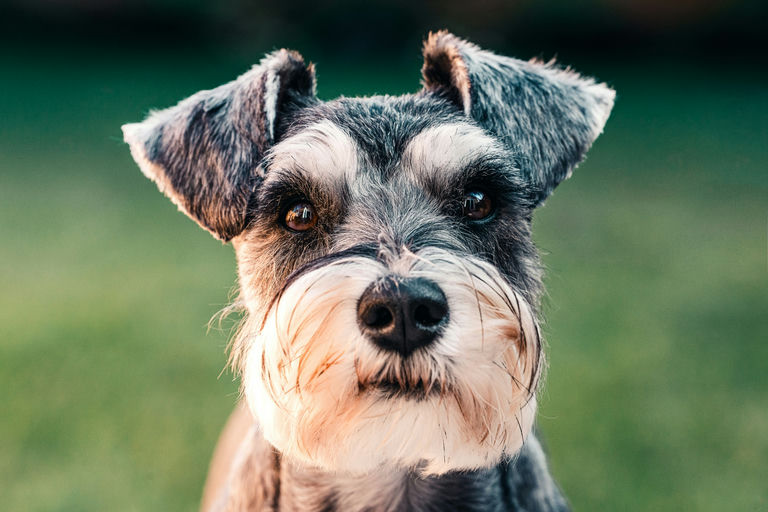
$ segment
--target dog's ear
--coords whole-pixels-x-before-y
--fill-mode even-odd
[[[444,31],[429,34],[423,50],[424,58],[422,73],[425,91],[440,95],[456,104],[463,112],[505,143],[518,157],[518,164],[524,177],[531,185],[536,203],[543,201],[562,180],[567,178],[603,129],[612,108],[615,94],[610,88],[570,71],[536,61],[523,61],[493,54]]]
[[[123,125],[124,140],[130,145],[132,155],[142,170],[180,209],[219,239],[228,241],[239,234],[246,226],[249,199],[262,179],[257,168],[264,154],[279,138],[280,122],[286,112],[315,100],[315,79],[313,65],[306,66],[301,56],[293,51],[279,50],[265,57],[260,64],[231,82],[211,90],[199,92],[170,108],[151,113],[144,122]]]

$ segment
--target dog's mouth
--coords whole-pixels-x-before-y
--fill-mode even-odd
[[[423,400],[446,392],[446,385],[433,381],[426,381],[420,378],[414,381],[402,381],[395,379],[383,378],[378,380],[367,382],[358,382],[358,388],[361,393],[376,393],[380,395],[384,398],[404,398],[418,400]]]

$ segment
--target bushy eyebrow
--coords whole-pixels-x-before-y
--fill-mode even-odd
[[[357,172],[359,165],[359,149],[357,144],[341,127],[329,120],[323,120],[310,125],[299,132],[278,143],[267,156],[268,167],[278,169],[289,170],[293,169],[318,181],[327,179],[334,180],[348,178]]]
[[[512,194],[525,193],[526,186],[513,162],[498,154],[477,154],[472,158],[468,159],[455,168],[432,172],[411,171],[416,182],[431,196],[441,200],[458,198],[466,191],[474,188],[481,189],[495,196],[506,196]]]
[[[318,186],[309,179],[308,173],[302,172],[300,168],[295,167],[291,170],[285,169],[275,169],[270,171],[269,179],[264,182],[258,192],[258,196],[257,207],[273,205],[280,203],[287,198],[297,198],[304,197],[309,198]]]

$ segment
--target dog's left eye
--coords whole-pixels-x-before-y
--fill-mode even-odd
[[[292,204],[286,211],[284,222],[289,229],[295,231],[305,231],[315,226],[318,219],[314,208],[311,203],[301,201]]]
[[[472,190],[464,194],[462,201],[462,215],[472,220],[480,220],[489,216],[493,211],[493,203],[488,195],[480,190]]]

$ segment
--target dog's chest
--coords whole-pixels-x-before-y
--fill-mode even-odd
[[[392,469],[372,472],[362,476],[351,476],[294,465],[286,460],[253,429],[242,445],[238,464],[233,469],[227,491],[214,510],[221,512],[268,511],[299,512],[423,512],[456,510],[493,512],[510,511],[549,512],[565,512],[569,508],[549,473],[543,451],[535,435],[531,435],[519,453],[513,458],[488,469],[447,473],[438,477],[421,478],[415,472]]]
[[[483,471],[448,475],[437,478],[420,478],[417,474],[406,472],[380,472],[358,477],[331,475],[284,467],[281,475],[279,511],[298,511],[329,512],[333,511],[360,512],[443,511],[447,510],[490,511],[505,510],[500,474],[495,468]]]

